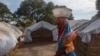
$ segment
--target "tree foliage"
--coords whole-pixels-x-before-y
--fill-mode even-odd
[[[11,13],[7,6],[4,4],[0,2],[0,16],[1,20],[0,18],[1,21],[5,21],[7,19],[8,21],[8,19],[4,17],[10,17],[11,15],[10,16]]]
[[[6,13],[11,13],[7,6],[4,4],[0,2],[0,15]]]
[[[99,12],[100,10],[100,0],[96,0],[96,8]]]
[[[96,4],[97,14],[96,15],[92,17],[92,19],[96,18],[100,18],[100,0],[96,0]]]
[[[15,13],[20,16],[24,16],[29,17],[30,13],[34,11],[35,9],[39,9],[42,8],[45,3],[44,4],[43,0],[26,0],[21,3],[19,8],[18,9]]]
[[[36,20],[36,22],[38,22],[42,20],[46,21],[52,24],[54,23],[55,18],[52,13],[52,9],[58,7],[65,7],[67,6],[62,6],[54,5],[54,3],[53,2],[49,2],[47,3],[43,0],[24,0],[20,5],[20,6],[15,13],[14,16],[18,17],[20,19],[21,16],[25,16],[24,20],[25,22],[28,18],[29,20],[27,21],[31,20],[32,21]],[[72,14],[69,19],[71,19],[72,21],[73,17]]]
[[[20,5],[20,6],[16,12],[15,13],[18,17],[22,16],[26,16],[27,19],[28,17],[31,21],[31,19],[35,19],[37,22],[41,20],[48,21],[46,22],[52,23],[53,19],[52,10],[55,6],[54,5],[52,2],[46,3],[45,4],[44,0],[24,0]],[[50,20],[50,18],[51,18],[51,19]]]

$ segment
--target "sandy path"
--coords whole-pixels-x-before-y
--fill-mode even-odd
[[[21,48],[16,50],[11,54],[14,54],[10,56],[54,56],[55,53],[57,48],[56,49],[57,44],[55,43],[39,43],[35,44],[31,43],[27,43],[23,44],[23,46]]]

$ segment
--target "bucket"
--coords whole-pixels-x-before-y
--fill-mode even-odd
[[[68,17],[72,14],[71,13],[72,10],[68,8],[56,8],[52,10],[53,13],[55,17]]]

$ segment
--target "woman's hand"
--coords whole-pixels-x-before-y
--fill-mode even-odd
[[[63,39],[63,43],[68,43],[74,40],[76,37],[77,36],[75,32],[73,30],[72,32],[65,36],[64,41]]]
[[[71,41],[72,38],[71,35],[66,35],[63,41],[63,43],[67,43]]]

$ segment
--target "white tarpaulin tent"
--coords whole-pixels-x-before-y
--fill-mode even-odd
[[[86,20],[83,19],[79,20],[69,20],[69,22],[73,30],[77,29],[78,28],[85,23],[89,21],[90,20]]]
[[[96,34],[100,33],[100,19],[99,18],[97,19],[93,19],[89,21],[89,22],[84,25],[83,25],[76,31],[82,39],[82,42],[89,43],[91,40],[91,34]]]
[[[18,42],[18,40],[17,42],[18,37],[22,35],[22,33],[19,29],[12,25],[4,22],[0,22],[0,56],[2,56],[6,54],[8,52],[15,47]]]
[[[31,32],[35,31],[40,28],[42,27],[47,29],[51,31],[52,31],[53,39],[53,41],[57,41],[57,31],[56,27],[44,21],[41,21],[37,23],[26,28],[25,31],[26,38],[25,39],[26,42],[32,42],[31,33]]]

